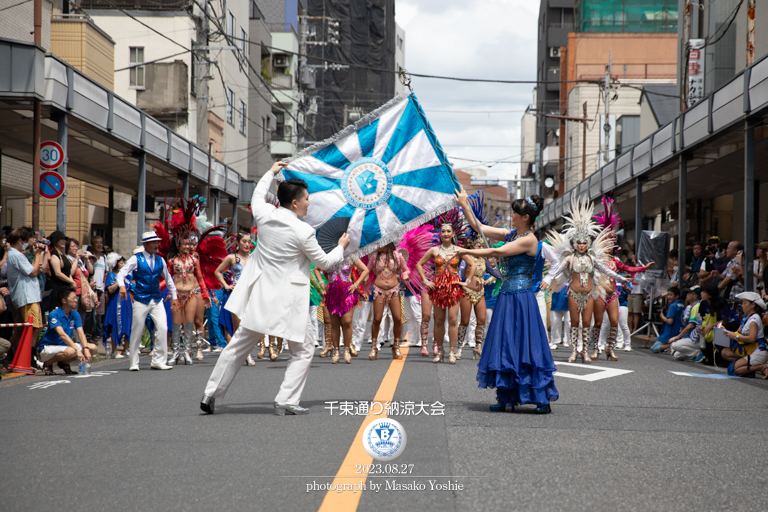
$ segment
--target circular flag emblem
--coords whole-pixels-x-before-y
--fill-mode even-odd
[[[341,183],[342,191],[349,204],[355,207],[368,210],[373,209],[386,202],[390,197],[393,183],[391,174],[387,167],[382,161],[375,158],[366,157],[354,162],[344,171]]]
[[[384,461],[390,461],[395,459],[402,454],[406,446],[407,438],[405,431],[401,424],[394,420],[384,418],[375,420],[366,427],[363,436],[363,444],[366,451],[370,456],[377,460]]]

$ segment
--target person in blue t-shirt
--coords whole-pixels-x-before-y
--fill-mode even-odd
[[[74,342],[72,336],[76,330],[80,342],[86,340],[81,317],[76,310],[78,301],[75,289],[71,287],[63,287],[56,291],[55,301],[59,306],[48,315],[48,326],[40,345],[40,359],[44,364],[45,375],[56,375],[52,367],[52,363],[58,363],[59,368],[63,369],[66,374],[76,374],[70,367],[69,362],[76,360],[81,361],[86,360],[90,363],[92,359],[92,355],[97,349],[96,345],[88,343],[84,345]]]
[[[684,321],[683,316],[685,308],[684,304],[679,300],[680,296],[680,291],[678,287],[670,287],[667,292],[667,297],[669,305],[666,315],[661,313],[661,319],[664,323],[661,333],[651,348],[652,353],[658,353],[667,349],[671,346],[670,338],[678,335],[682,330],[684,326]]]

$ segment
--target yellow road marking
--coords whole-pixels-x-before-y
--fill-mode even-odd
[[[358,484],[362,487],[368,476],[362,473],[359,477],[349,478],[343,478],[338,475],[348,476],[356,474],[358,464],[368,465],[372,463],[373,459],[364,449],[362,439],[366,427],[375,420],[388,417],[385,413],[373,415],[370,411],[362,423],[336,476],[333,481],[333,488],[337,488],[342,485]],[[379,387],[373,401],[384,404],[388,401],[392,401],[404,364],[408,354],[409,348],[403,348],[400,352],[404,355],[402,360],[393,360]],[[338,492],[328,490],[318,512],[356,511],[363,491],[354,492],[350,491]]]

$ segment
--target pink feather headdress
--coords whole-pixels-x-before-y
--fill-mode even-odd
[[[608,229],[615,233],[623,224],[618,213],[614,212],[614,199],[608,196],[603,195],[601,202],[603,206],[603,212],[597,214],[592,217],[599,226],[604,229]]]

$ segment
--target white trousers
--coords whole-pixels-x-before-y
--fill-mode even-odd
[[[352,342],[356,349],[359,350],[365,338],[370,336],[370,328],[368,325],[368,319],[371,314],[373,303],[371,302],[364,302],[361,307],[354,309],[353,318],[353,333]]]
[[[394,334],[393,329],[394,323],[389,305],[385,305],[385,309],[384,309],[377,339],[378,345],[380,348],[384,343],[386,341],[390,341],[394,340]],[[371,317],[371,321],[373,321],[373,317]],[[402,329],[401,334],[402,336]]]
[[[318,322],[317,318],[318,310],[318,306],[310,305],[310,315],[309,330],[308,334],[311,338],[313,340],[313,344],[316,344],[318,339],[317,331],[318,327]]]
[[[542,289],[535,294],[537,302],[539,307],[540,317],[545,328],[544,330],[547,336],[549,340],[549,335],[546,329],[546,317],[547,319],[546,313],[547,309],[545,295],[545,293]]]
[[[422,320],[421,301],[415,296],[407,296],[409,297],[404,297],[405,325],[407,327],[408,343],[412,346],[420,346],[420,325]]]
[[[619,311],[617,336],[616,339],[617,345],[627,345],[631,344],[628,323],[628,307],[624,306],[620,306]],[[599,344],[600,348],[604,347],[607,341],[610,327],[610,323],[607,310],[604,314],[599,337]]]
[[[494,309],[492,308],[488,308],[487,307],[486,312],[485,333],[487,334],[491,322],[491,318],[493,314]]]
[[[679,360],[693,359],[699,355],[700,351],[700,346],[689,338],[683,338],[671,344],[672,356]]]
[[[230,341],[222,351],[205,388],[205,394],[217,398],[223,398],[246,358],[251,352],[263,334],[245,328],[241,325],[235,333]],[[309,335],[311,318],[309,316],[304,341],[287,341],[289,351],[291,355],[280,389],[276,397],[275,402],[292,405],[298,405],[307,379],[314,352],[314,339]]]
[[[149,315],[152,319],[155,327],[154,344],[154,350],[152,358],[152,364],[165,364],[167,360],[167,351],[168,335],[166,311],[163,302],[153,300],[148,304],[144,304],[138,301],[133,301],[133,315],[132,328],[130,340],[130,367],[139,366],[140,344],[144,329],[147,316]]]
[[[550,341],[555,344],[560,344],[564,342],[569,342],[570,338],[570,317],[568,311],[555,311],[550,311],[551,335]]]

